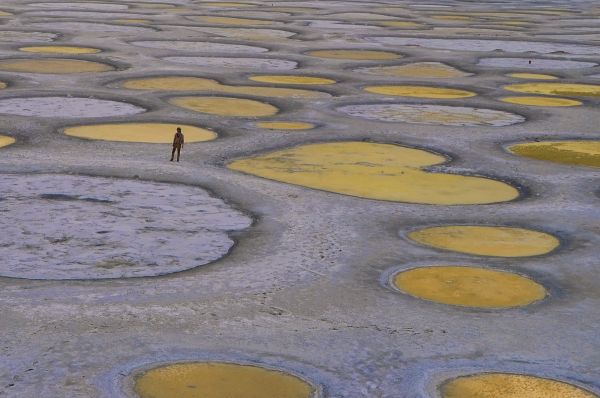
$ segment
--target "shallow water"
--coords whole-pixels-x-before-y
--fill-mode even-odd
[[[120,84],[124,88],[138,90],[188,91],[204,91],[233,94],[243,94],[268,97],[291,98],[323,98],[331,96],[327,93],[317,91],[292,88],[264,87],[256,86],[228,85],[220,83],[215,80],[203,78],[193,77],[167,76],[168,77],[143,78],[127,80]]]
[[[289,374],[256,366],[211,362],[199,362],[197,363],[181,363],[163,366],[149,370],[135,379],[135,390],[140,398],[284,398],[312,398],[314,390],[311,385],[297,377]]]
[[[443,304],[466,307],[496,309],[501,309],[525,306],[545,298],[546,294],[545,288],[528,278],[513,273],[482,268],[462,266],[430,266],[428,267],[415,268],[400,272],[393,277],[392,283],[397,289],[414,297]]]
[[[0,71],[24,73],[58,74],[89,73],[106,72],[116,70],[110,65],[102,63],[83,60],[69,59],[5,59],[0,61]]]
[[[315,189],[363,198],[401,202],[446,205],[494,203],[513,200],[520,194],[515,188],[502,182],[486,178],[451,174],[426,172],[421,168],[445,162],[445,158],[427,151],[395,145],[361,142],[337,142],[331,143],[308,144],[233,161],[227,167],[234,170],[278,181]]]
[[[483,373],[473,375],[460,377],[446,382],[441,388],[442,398],[558,398],[597,398],[596,395],[570,384],[564,382],[528,375],[497,373]]]
[[[196,21],[205,23],[210,24],[215,24],[237,26],[269,26],[273,25],[280,24],[280,22],[268,20],[260,19],[238,18],[234,17],[214,16],[194,16],[189,18]]]
[[[277,121],[273,122],[257,122],[256,125],[257,127],[265,129],[278,130],[306,130],[314,128],[315,126],[314,124],[302,122],[290,122]]]
[[[503,87],[506,90],[515,92],[547,95],[570,96],[581,96],[600,97],[600,85],[588,84],[562,83],[540,83],[528,83],[507,85]]]
[[[19,48],[19,51],[35,53],[41,53],[74,54],[93,54],[101,52],[101,50],[96,48],[86,47],[64,46],[30,46],[28,47],[23,47]]]
[[[424,27],[424,25],[420,23],[416,22],[408,21],[397,21],[394,20],[390,21],[384,21],[378,22],[378,25],[388,27],[400,28],[404,28],[408,29]]]
[[[69,136],[94,140],[102,140],[126,142],[161,143],[167,144],[172,142],[177,127],[181,127],[185,137],[185,143],[199,142],[212,140],[216,138],[217,134],[212,131],[202,128],[188,125],[167,123],[112,123],[108,124],[103,124],[69,127],[64,130],[64,133]]]
[[[525,105],[529,106],[550,107],[567,107],[578,106],[584,104],[580,101],[570,99],[560,98],[538,97],[536,96],[522,96],[518,97],[505,97],[501,98],[501,101],[514,104]]]
[[[175,97],[170,99],[169,102],[177,106],[196,112],[220,116],[237,117],[256,117],[271,116],[277,114],[279,109],[272,105],[253,100],[225,97],[216,97],[189,96],[185,97]]]
[[[431,227],[414,231],[407,236],[413,241],[436,248],[482,256],[517,257],[532,256],[546,254],[559,246],[559,240],[553,236],[542,232],[527,229],[512,227],[463,225]]]
[[[366,91],[372,93],[393,96],[441,99],[451,99],[466,98],[476,96],[476,93],[464,90],[454,89],[442,87],[418,86],[401,85],[393,86],[368,86],[363,89]]]
[[[0,135],[0,148],[3,147],[8,146],[14,143],[15,141],[15,139],[11,137],[2,135]]]
[[[267,83],[281,84],[300,85],[328,85],[336,83],[336,81],[331,79],[308,76],[290,75],[262,75],[260,76],[250,76],[249,79],[253,81]]]
[[[552,162],[579,166],[600,167],[600,141],[594,140],[575,140],[573,141],[547,141],[523,143],[509,146],[508,150],[517,155],[538,160],[543,160]]]
[[[559,78],[553,75],[544,74],[532,73],[512,73],[507,75],[509,77],[520,79],[544,80],[555,80]]]

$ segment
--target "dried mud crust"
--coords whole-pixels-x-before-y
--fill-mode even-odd
[[[0,256],[5,259],[0,265],[0,276],[34,279],[95,279],[155,276],[189,269],[214,261],[227,254],[234,243],[227,232],[248,228],[252,219],[200,188],[188,186],[94,177],[55,175],[3,175],[0,184],[2,191],[3,215],[0,224],[4,232],[0,238]]]

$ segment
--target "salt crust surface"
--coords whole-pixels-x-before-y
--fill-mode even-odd
[[[386,122],[404,122],[414,124],[456,126],[492,126],[499,127],[524,122],[525,118],[521,116],[502,111],[464,107],[433,105],[405,104],[373,104],[369,105],[347,105],[336,109],[341,112],[355,117]]]
[[[545,59],[527,58],[480,58],[478,65],[480,66],[506,68],[522,68],[538,70],[549,69],[566,69],[587,68],[596,66],[596,63],[579,61]]]
[[[37,32],[10,31],[5,31],[3,30],[0,34],[0,42],[51,42],[56,39],[59,35],[53,33]]]
[[[179,63],[204,67],[241,68],[248,70],[294,70],[297,66],[297,62],[288,60],[274,59],[250,58],[226,57],[165,57],[164,60],[171,62]]]
[[[249,227],[251,219],[200,188],[181,185],[106,178],[59,175],[8,175],[0,178],[3,214],[0,220],[0,227],[3,232],[0,236],[0,275],[11,277],[39,279],[93,279],[152,276],[190,269],[213,261],[225,255],[234,243],[227,232]]]
[[[222,16],[232,17],[255,18],[273,20],[280,18],[286,18],[292,14],[286,12],[264,11],[245,11],[241,12],[236,10],[237,11],[225,12],[221,11],[219,14]]]
[[[42,11],[38,11],[25,13],[26,16],[31,17],[46,17],[69,18],[74,18],[93,19],[97,18],[102,19],[117,19],[121,18],[126,19],[141,19],[150,17],[146,14],[141,14],[118,12],[105,12],[83,11],[50,11],[46,10]]]
[[[262,28],[239,28],[235,27],[220,28],[214,27],[192,26],[185,26],[185,29],[201,32],[211,35],[234,38],[249,39],[284,39],[295,35],[295,33],[290,31]],[[163,26],[166,28],[177,28],[177,26]]]
[[[99,23],[77,22],[44,22],[42,23],[34,23],[27,25],[29,26],[39,28],[54,30],[60,30],[80,32],[84,31],[88,32],[109,33],[139,34],[153,32],[155,31],[152,29],[141,27],[106,24]]]
[[[24,98],[9,98],[0,100],[0,114],[6,114],[23,116],[77,118],[84,117],[103,117],[138,114],[146,111],[145,109],[128,103],[115,101],[89,98],[65,97],[28,97]]]
[[[444,39],[422,38],[392,37],[374,37],[373,40],[379,43],[393,45],[412,45],[436,49],[484,52],[499,50],[510,52],[534,52],[547,54],[557,52],[562,52],[572,54],[577,54],[596,55],[600,54],[600,46],[581,45],[565,43],[537,42],[530,41],[498,40],[462,39]]]
[[[345,23],[340,21],[332,20],[303,20],[302,22],[308,23],[309,27],[324,29],[342,29],[340,30],[349,29],[362,29],[380,30],[381,28],[376,26],[368,25],[353,24]]]
[[[176,41],[166,40],[164,41],[136,41],[130,43],[136,46],[148,48],[172,50],[180,51],[199,52],[220,52],[243,53],[260,53],[267,52],[268,49],[261,47],[244,45],[198,41]]]
[[[69,2],[40,2],[38,3],[31,3],[27,5],[31,7],[49,9],[82,10],[98,10],[102,11],[111,10],[125,10],[129,8],[129,6],[124,4],[97,3]]]

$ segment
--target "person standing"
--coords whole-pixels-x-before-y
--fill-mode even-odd
[[[184,136],[181,131],[181,128],[178,127],[176,132],[174,136],[173,143],[172,155],[170,161],[174,160],[175,151],[177,151],[177,162],[179,162],[180,158],[180,152],[183,147],[184,143]]]

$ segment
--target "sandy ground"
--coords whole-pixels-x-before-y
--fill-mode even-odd
[[[565,82],[597,83],[600,41],[600,11],[595,1],[506,1],[500,6],[450,0],[374,2],[349,1],[273,2],[253,1],[255,8],[215,7],[190,0],[167,1],[178,6],[170,11],[123,0],[59,3],[6,0],[0,9],[13,15],[0,18],[0,58],[33,58],[46,56],[17,51],[20,46],[48,44],[99,47],[103,53],[63,57],[105,62],[117,68],[111,72],[61,75],[0,72],[8,87],[0,91],[0,106],[10,113],[10,100],[34,97],[33,117],[4,113],[0,118],[0,134],[16,137],[16,144],[0,149],[0,169],[3,173],[99,176],[191,185],[203,188],[253,217],[254,225],[228,235],[237,242],[229,254],[210,264],[165,276],[108,280],[32,280],[0,276],[0,397],[130,397],[131,372],[161,363],[190,360],[222,360],[261,364],[293,372],[320,386],[325,397],[438,397],[437,385],[450,377],[478,372],[501,371],[532,374],[567,381],[600,395],[600,308],[598,170],[524,159],[505,152],[503,145],[534,139],[598,138],[598,98],[584,98],[584,107],[541,108],[502,103],[503,85],[520,82],[504,75],[533,69],[518,59],[543,59],[548,66],[535,72],[556,74]],[[519,200],[492,205],[436,206],[375,201],[313,190],[238,173],[224,168],[227,161],[250,154],[307,143],[339,140],[370,140],[425,148],[451,156],[451,162],[432,169],[458,173],[487,175],[522,187]],[[253,119],[203,115],[168,104],[168,91],[139,92],[116,87],[115,81],[146,76],[181,75],[211,78],[230,85],[255,84],[246,78],[257,73],[252,60],[231,60],[238,55],[246,59],[261,58],[260,73],[291,73],[332,78],[339,83],[315,88],[334,97],[303,100],[240,95],[236,97],[266,101],[281,109],[278,115],[264,120],[302,121],[317,124],[317,129],[287,133],[256,128]],[[453,307],[412,298],[391,290],[386,282],[393,271],[431,264],[479,265],[522,273],[545,285],[551,295],[544,301],[525,308],[497,311]],[[420,227],[452,224],[520,225],[560,236],[562,247],[548,255],[526,258],[477,257],[411,244],[405,233]],[[218,131],[217,140],[185,145],[181,163],[169,163],[170,145],[90,141],[64,136],[60,129],[71,125],[128,121],[194,124]],[[508,112],[524,122],[508,125],[448,126],[362,119],[336,111],[338,107],[363,104],[415,104],[453,106]],[[450,79],[401,78],[353,72],[357,67],[400,65],[414,62],[442,62],[474,75]],[[363,92],[362,86],[407,83],[466,89],[480,94],[473,98],[446,100],[391,97]],[[302,55],[318,49],[359,49],[398,52],[403,58],[380,61],[334,60]],[[271,6],[278,24],[258,27],[213,25],[188,17],[204,15],[244,18],[246,10],[261,13],[247,18],[265,18]],[[41,97],[89,98],[75,113],[65,115],[42,105]],[[499,12],[501,8],[527,14],[524,18],[435,19],[431,16],[476,12]],[[200,53],[193,45],[140,47],[130,42],[172,40],[219,43]],[[373,13],[419,23],[410,29],[383,26],[384,19],[361,14]],[[458,28],[459,44],[427,46],[424,38],[451,39]],[[135,111],[112,115],[109,107],[124,103]],[[313,7],[317,10],[286,12],[281,7]],[[499,39],[500,46],[481,45],[483,39]],[[128,16],[150,23],[113,21]],[[229,44],[267,48],[263,53]],[[9,264],[14,253],[8,252],[2,261]],[[565,13],[535,13],[541,8]],[[490,58],[515,59],[494,63]],[[6,218],[0,224],[6,234]]]

